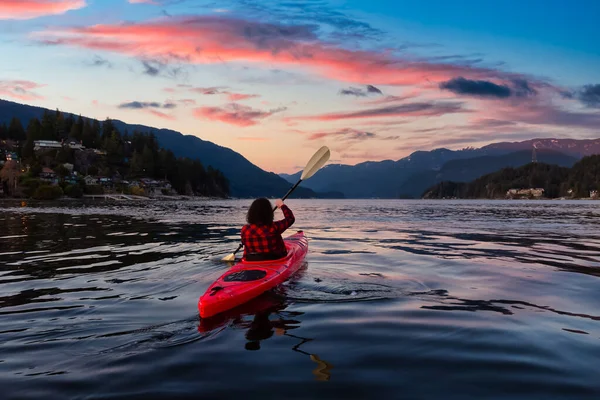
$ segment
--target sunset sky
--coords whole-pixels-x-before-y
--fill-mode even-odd
[[[324,144],[331,148],[333,163],[355,164],[367,160],[400,159],[415,150],[429,150],[440,147],[455,149],[501,141],[516,141],[537,137],[600,138],[600,0],[526,0],[328,1],[323,0],[285,1],[256,0],[0,0],[0,98],[66,111],[100,119],[110,118],[180,131],[234,149],[265,170],[290,173],[302,168],[313,152]]]

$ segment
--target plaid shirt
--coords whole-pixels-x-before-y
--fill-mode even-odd
[[[247,224],[242,227],[241,233],[241,237],[244,248],[244,257],[250,253],[269,253],[284,256],[287,252],[283,239],[281,234],[295,222],[295,218],[291,210],[284,204],[281,209],[284,215],[284,219],[278,221],[274,221],[271,225],[263,225]]]

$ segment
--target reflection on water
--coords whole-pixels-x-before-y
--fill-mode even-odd
[[[600,398],[597,374],[600,363],[600,274],[600,210],[594,202],[380,201],[289,200],[297,219],[294,227],[305,231],[310,241],[305,266],[289,282],[232,311],[207,319],[198,318],[197,299],[228,266],[219,260],[236,248],[248,201],[159,202],[60,202],[54,203],[0,202],[0,383],[7,398],[212,398],[279,395],[289,398],[399,398],[497,398]]]

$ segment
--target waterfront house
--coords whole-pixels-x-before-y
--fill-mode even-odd
[[[85,146],[83,146],[82,141],[79,141],[79,142],[74,139],[72,139],[67,142],[67,146],[72,149],[78,150],[82,150],[85,149]]]
[[[507,190],[506,197],[511,199],[518,198],[539,198],[543,197],[544,193],[545,192],[543,188],[538,188],[518,189],[515,188]]]
[[[43,167],[39,177],[40,177],[40,180],[53,184],[58,184],[58,181],[56,173],[51,169],[46,167]]]
[[[42,151],[54,149],[58,149],[62,148],[62,144],[61,143],[57,141],[47,140],[40,140],[38,141],[34,141],[34,151]]]
[[[98,180],[97,178],[93,176],[88,175],[84,177],[85,184],[88,186],[98,185]]]

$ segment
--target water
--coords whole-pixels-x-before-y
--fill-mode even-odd
[[[227,201],[112,203],[61,202],[41,204],[4,201],[0,205],[0,385],[3,398],[89,399],[160,398],[220,398],[351,399],[355,398],[598,399],[600,393],[600,202],[311,200],[288,200],[297,220],[290,232],[303,228],[309,238],[309,253],[304,267],[292,280],[232,313],[201,321],[197,309],[198,296],[228,267],[218,260],[235,249],[248,201]]]

